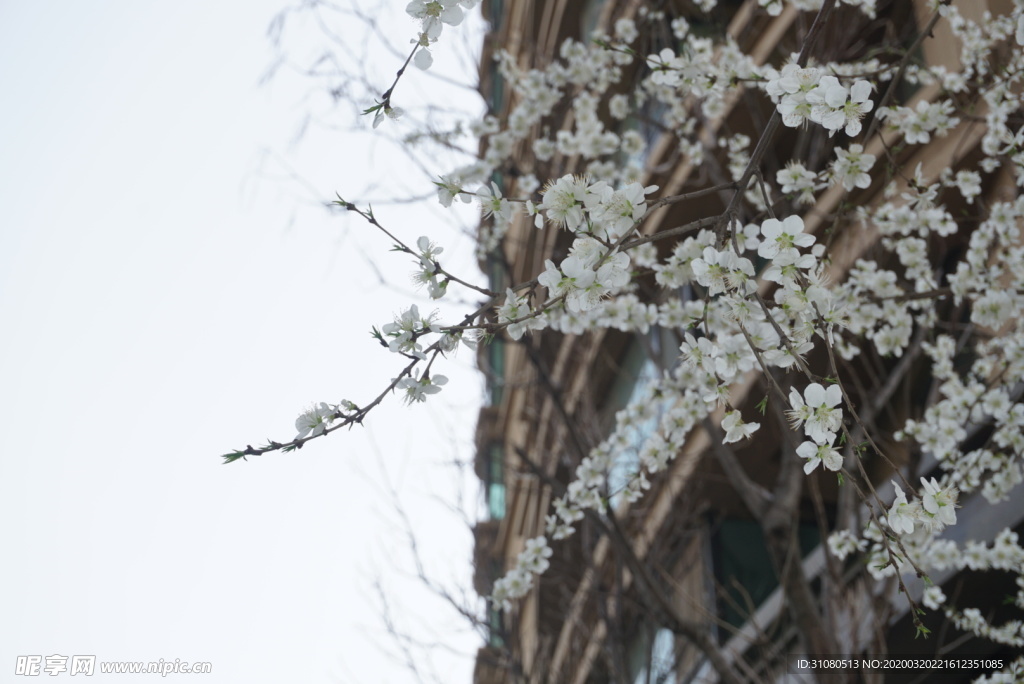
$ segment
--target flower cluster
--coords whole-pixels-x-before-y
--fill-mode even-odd
[[[818,175],[810,171],[798,161],[790,160],[784,169],[779,170],[776,175],[776,181],[784,194],[796,194],[798,201],[802,204],[810,204],[814,202],[814,192],[817,188]]]
[[[547,288],[551,298],[564,297],[566,307],[574,313],[593,309],[603,297],[626,285],[630,279],[629,269],[630,261],[628,254],[616,251],[607,252],[601,243],[593,238],[583,236],[576,239],[568,257],[557,267],[550,259],[545,262],[546,269],[538,278],[539,284]]]
[[[922,524],[931,530],[938,530],[956,523],[956,515],[955,510],[959,493],[956,487],[948,486],[941,486],[935,478],[927,479],[921,478],[923,495],[909,504],[903,491],[894,481],[895,499],[887,517],[888,526],[895,532],[909,534],[913,533],[916,525]]]
[[[861,120],[874,106],[870,98],[872,87],[867,80],[855,80],[849,89],[841,83],[837,77],[824,74],[820,69],[813,67],[802,68],[791,62],[766,82],[766,92],[774,101],[785,125],[789,127],[798,127],[808,120],[821,125],[832,135],[842,129],[851,138],[861,132]]]
[[[897,130],[908,144],[925,144],[929,142],[933,134],[942,138],[961,121],[952,115],[954,111],[954,104],[950,99],[934,102],[921,100],[915,108],[903,107],[887,107],[879,110],[877,116],[881,119],[887,121],[892,130]]]
[[[332,405],[322,402],[315,404],[298,416],[295,422],[297,433],[293,440],[316,437],[324,433],[331,424],[346,413],[357,409],[356,405],[346,399],[336,405]]]
[[[505,325],[510,337],[514,340],[519,340],[526,331],[541,329],[545,326],[545,321],[533,312],[531,310],[527,297],[516,295],[513,290],[507,288],[505,301],[497,310],[499,325]]]
[[[404,400],[408,404],[426,401],[427,396],[440,392],[443,385],[447,384],[448,380],[445,375],[435,375],[431,377],[425,370],[421,375],[413,375],[399,379],[395,388],[405,393]]]
[[[439,247],[425,236],[421,236],[416,243],[419,249],[418,260],[419,269],[413,274],[413,281],[418,285],[427,285],[429,295],[434,299],[442,298],[446,292],[448,283],[447,279],[439,280],[439,266],[436,257],[445,250]]]
[[[566,175],[548,185],[544,190],[542,202],[532,211],[538,228],[543,227],[542,213],[551,222],[567,229],[595,234],[607,239],[614,239],[626,234],[646,213],[646,195],[658,190],[656,186],[644,187],[637,183],[631,183],[617,190],[605,181],[591,182],[585,177]]]
[[[440,329],[436,322],[436,311],[427,316],[421,316],[416,305],[412,305],[395,318],[394,322],[382,326],[383,339],[386,343],[390,351],[409,355],[425,360],[426,355],[420,342],[420,337],[430,332],[439,333]]]
[[[544,573],[549,566],[549,559],[552,555],[552,549],[548,546],[546,538],[542,536],[526,540],[524,549],[518,556],[514,566],[506,575],[495,582],[491,597],[492,602],[506,610],[511,610],[513,601],[523,597],[529,592],[533,585],[534,577]]]
[[[419,37],[413,42],[419,46],[413,62],[421,69],[427,69],[432,65],[433,59],[428,47],[437,41],[443,29],[443,25],[456,26],[462,23],[464,16],[464,10],[472,9],[478,4],[479,0],[412,0],[406,8],[406,12],[421,23]]]

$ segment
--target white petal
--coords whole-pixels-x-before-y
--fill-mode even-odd
[[[825,103],[834,108],[840,108],[844,106],[847,100],[849,93],[846,88],[837,84],[826,89],[824,96]]]
[[[862,103],[867,101],[870,96],[872,88],[870,83],[863,80],[858,80],[853,86],[851,90],[851,99],[853,102]]]
[[[826,468],[832,471],[837,472],[841,470],[843,461],[841,456],[835,450],[829,450],[826,454],[823,462]]]
[[[420,69],[425,70],[429,69],[432,64],[433,60],[431,53],[425,49],[419,49],[416,54],[413,61],[414,65]]]
[[[457,26],[463,21],[463,10],[457,5],[454,6],[450,7],[443,10],[440,15],[441,21],[451,26]]]
[[[812,383],[804,390],[804,396],[806,400],[806,404],[813,407],[820,406],[824,404],[826,400],[826,390],[818,383]]]

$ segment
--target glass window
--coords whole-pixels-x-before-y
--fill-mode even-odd
[[[632,684],[676,684],[675,640],[673,633],[667,628],[654,628],[650,625],[645,625],[629,644],[626,656]]]
[[[608,476],[608,488],[611,505],[615,509],[621,502],[621,492],[626,485],[638,472],[640,464],[640,453],[648,439],[657,432],[662,418],[669,408],[668,400],[652,398],[650,392],[661,376],[659,365],[650,357],[643,340],[637,339],[630,346],[610,393],[609,410],[614,412],[627,407],[643,407],[639,418],[622,431],[624,446],[616,452]],[[656,327],[647,339],[654,354],[662,354],[659,333]]]
[[[492,601],[488,601],[487,613],[488,623],[488,646],[495,648],[502,648],[506,645],[503,636],[502,612]]]
[[[589,39],[591,34],[597,28],[606,0],[588,0],[580,13],[581,21],[581,31],[580,38],[585,41]]]
[[[490,30],[493,32],[497,32],[501,28],[503,9],[503,4],[502,0],[489,0],[488,5],[488,14],[490,26]]]
[[[634,130],[643,138],[644,146],[640,151],[630,155],[624,160],[626,164],[641,168],[645,167],[650,155],[665,129],[663,124],[669,112],[668,106],[661,101],[649,97],[641,106],[638,112],[629,116],[623,123],[622,130]]]
[[[619,505],[621,498],[620,492],[638,471],[640,463],[639,455],[647,439],[655,433],[659,424],[661,412],[656,410],[645,414],[643,419],[627,427],[624,431],[626,446],[616,453],[608,477],[608,486],[613,508]],[[624,385],[617,391],[613,389],[613,396],[619,396],[628,389],[629,393],[622,405],[626,407],[633,406],[645,400],[648,390],[659,377],[658,368],[654,361],[647,357],[640,345],[634,344],[616,383]]]
[[[493,443],[488,447],[487,479],[485,495],[487,503],[489,519],[494,520],[500,520],[504,518],[506,510],[506,489],[504,477],[504,456],[502,444]]]
[[[505,79],[496,64],[491,67],[491,91],[486,97],[491,113],[495,115],[500,115],[503,110],[505,99]]]
[[[504,268],[500,260],[497,256],[489,255],[486,262],[487,268],[487,274],[489,282],[489,288],[493,291],[502,292],[506,289],[505,280]]]
[[[486,375],[487,398],[489,406],[497,406],[501,404],[504,392],[505,358],[505,343],[502,338],[494,337],[486,347],[487,361],[487,366],[484,370]]]
[[[760,524],[753,520],[723,519],[713,539],[713,557],[715,580],[722,592],[719,602],[721,617],[729,624],[739,628],[746,622],[752,609],[756,609],[777,587],[778,583],[764,539]],[[806,556],[819,542],[816,524],[802,523],[798,532],[802,555]]]

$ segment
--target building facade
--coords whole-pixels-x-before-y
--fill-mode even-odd
[[[490,26],[483,53],[480,85],[494,121],[480,148],[494,184],[507,197],[542,197],[537,182],[575,174],[660,188],[648,198],[687,196],[657,207],[638,224],[638,237],[668,235],[648,243],[644,258],[634,258],[635,286],[602,302],[596,327],[562,312],[555,323],[515,339],[500,330],[479,352],[479,364],[488,377],[488,401],[478,422],[476,470],[483,484],[487,514],[476,526],[476,589],[486,597],[531,539],[546,535],[552,510],[596,448],[610,454],[602,479],[603,505],[583,518],[570,538],[551,542],[550,566],[512,609],[489,603],[489,641],[478,653],[475,682],[579,682],[804,681],[913,681],[918,674],[864,670],[811,675],[795,671],[795,656],[841,644],[840,654],[971,655],[1013,660],[1021,648],[973,637],[939,609],[914,619],[926,587],[919,578],[876,577],[866,570],[863,548],[841,559],[823,542],[838,530],[861,528],[869,515],[854,492],[874,487],[886,508],[894,502],[889,480],[937,476],[942,455],[893,439],[878,445],[887,457],[870,457],[852,445],[841,448],[853,485],[821,467],[805,478],[794,438],[763,374],[752,362],[728,384],[728,403],[686,430],[671,458],[644,476],[643,496],[629,496],[641,471],[681,396],[662,389],[687,383],[679,348],[708,313],[708,289],[674,280],[663,268],[683,241],[727,212],[742,226],[795,213],[830,254],[824,279],[842,283],[861,271],[859,259],[879,259],[888,235],[877,225],[896,192],[947,180],[992,155],[985,147],[986,100],[942,77],[964,69],[962,27],[951,28],[926,0],[838,3],[815,35],[816,3],[665,0],[484,0],[484,15]],[[957,110],[909,145],[906,129],[868,115],[857,140],[878,165],[865,179],[835,180],[835,148],[851,141],[816,125],[779,126],[765,137],[776,106],[758,83],[768,65],[780,70],[814,35],[810,58],[818,66],[873,60],[891,110],[915,112],[952,101]],[[949,298],[938,305],[934,328],[914,320],[894,353],[884,353],[884,320],[871,333],[874,346],[839,363],[859,407],[862,437],[894,434],[907,419],[920,419],[938,392],[923,350],[938,329],[963,332],[964,315]],[[481,228],[481,261],[494,292],[531,279],[569,254],[574,236],[521,212],[507,223],[486,219]],[[959,230],[927,241],[931,261],[952,274],[980,224],[979,209],[1018,200],[1018,178],[1010,167],[985,172],[976,192],[943,195],[943,206]],[[993,624],[1021,618],[1021,609],[1002,600],[1018,591],[1012,572],[992,571],[980,583],[970,567],[955,563],[928,578],[963,605],[979,606]],[[1002,530],[1024,532],[1024,509],[1019,492],[995,504],[975,493],[959,500],[959,523],[944,532],[955,543],[993,539]],[[680,66],[688,97],[660,98],[659,88],[683,88],[671,78],[652,78],[664,53],[698,53],[722,66],[710,82]],[[980,25],[1015,11],[1011,0],[963,0],[953,3],[960,17]],[[761,427],[753,439],[728,444],[722,421],[729,407]],[[791,158],[817,178],[804,201],[778,179]],[[992,425],[977,419],[957,440],[964,452],[989,443]],[[767,142],[756,171],[765,186],[736,187],[760,140]],[[822,378],[836,362],[814,350],[806,362]],[[933,681],[969,681],[983,671],[975,667]],[[774,283],[760,280],[759,295],[772,298]],[[1020,400],[1018,383],[1007,383],[1012,403]],[[938,272],[934,290],[951,287]],[[932,638],[914,639],[923,626]],[[884,92],[872,94],[876,111]]]

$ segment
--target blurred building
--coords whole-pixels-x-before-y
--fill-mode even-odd
[[[581,459],[613,429],[616,412],[638,401],[657,402],[644,392],[652,380],[674,366],[683,332],[654,324],[643,334],[607,328],[574,335],[545,330],[513,342],[502,334],[480,349],[479,365],[487,373],[488,403],[479,416],[476,468],[485,492],[487,517],[476,526],[476,589],[485,597],[529,539],[543,534],[551,503],[568,483]],[[737,669],[770,680],[786,670],[786,657],[799,650],[760,527],[711,455],[713,438],[697,427],[668,470],[659,474],[644,498],[633,506],[610,497],[613,520],[670,600],[735,660]],[[691,642],[661,625],[638,592],[632,572],[605,533],[585,520],[575,537],[553,544],[552,566],[512,614],[490,610],[490,641],[478,654],[476,684],[507,682],[666,682],[713,681],[711,668]],[[617,19],[635,19],[641,37],[631,46],[642,56],[678,46],[669,25],[682,16],[697,34],[728,35],[759,63],[781,66],[798,47],[816,13],[798,11],[788,2],[779,16],[769,16],[755,1],[723,0],[707,15],[688,0],[605,2],[601,0],[484,0],[484,15],[490,26],[481,63],[481,90],[498,120],[504,122],[518,102],[493,60],[499,48],[508,52],[520,69],[544,68],[557,58],[566,39],[584,40],[595,30],[611,35]],[[874,21],[851,6],[840,5],[815,52],[818,61],[851,60],[883,45],[910,45],[931,13],[929,0],[880,0]],[[677,134],[660,126],[658,108],[650,107],[638,117],[606,124],[632,127],[645,141],[642,184],[660,186],[659,197],[694,191],[728,180],[724,153],[697,165],[681,152]],[[521,213],[500,242],[483,260],[494,291],[536,276],[547,259],[564,259],[572,237],[566,230],[538,229]],[[881,202],[882,178],[848,196],[840,185],[820,193],[814,206],[800,210],[809,232],[834,234],[832,277],[839,280],[859,256],[872,255],[879,236],[871,230],[840,230],[831,221],[842,201],[868,207]],[[802,489],[798,534],[805,572],[817,587],[831,580],[819,530],[832,529],[839,490],[834,475],[817,472]],[[756,142],[774,108],[764,95],[738,90],[714,116],[702,115],[692,136],[709,142],[743,133]],[[976,160],[981,131],[966,121],[952,134],[906,151],[895,151],[905,169],[920,166],[925,179]],[[890,601],[886,625],[865,625],[864,644],[894,653],[928,653],[936,644],[915,639],[905,600],[878,595],[850,580],[852,601]],[[517,196],[517,180],[527,173],[542,180],[585,171],[588,160],[578,155],[539,160],[526,140],[493,179],[508,196]],[[1024,511],[1018,501],[996,508],[976,498],[965,501],[952,539],[988,538],[1006,525],[1021,530]],[[785,449],[784,435],[767,419],[754,440],[734,450],[751,479],[770,487]],[[731,192],[722,191],[657,210],[641,227],[647,235],[723,212]],[[764,161],[768,179],[796,145],[821,168],[833,145],[825,131],[781,129]],[[959,44],[940,30],[914,50],[923,64],[957,67]],[[921,398],[913,386],[928,381],[912,370],[885,409],[892,425],[904,419]],[[623,473],[635,466],[642,442],[657,428],[659,409],[655,404],[617,460]],[[754,373],[732,390],[732,403],[750,416],[764,394]],[[1008,170],[987,177],[982,197],[1012,199],[1018,190]],[[1009,11],[1010,0],[963,0],[957,3],[965,14]],[[880,383],[899,360],[870,357],[856,370]],[[911,106],[937,97],[938,85],[901,90],[899,103]],[[571,102],[562,101],[544,123],[552,132],[572,124]],[[936,463],[928,456],[916,464],[898,443],[885,446],[919,474],[929,473]],[[640,280],[637,296],[655,304],[665,295],[650,276]],[[877,133],[864,142],[865,151],[882,159],[890,142]],[[961,253],[971,226],[944,245],[951,260]],[[646,74],[635,64],[615,92],[624,92]],[[934,578],[948,588],[958,583],[957,572]],[[994,596],[1012,593],[1013,587],[989,586]],[[671,239],[657,245],[662,258],[672,249]],[[888,483],[883,465],[871,477]],[[966,676],[952,675],[942,681],[966,681]],[[966,640],[959,649],[982,647]],[[858,571],[844,566],[846,580]]]

